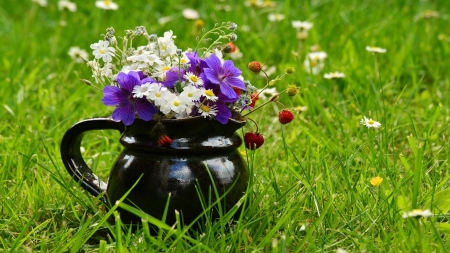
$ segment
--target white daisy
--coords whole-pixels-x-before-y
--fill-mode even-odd
[[[197,11],[193,9],[187,8],[188,9],[184,9],[182,12],[184,18],[192,20],[195,20],[200,18],[200,16],[198,12],[199,11]]]
[[[187,72],[183,77],[190,83],[197,86],[203,86],[203,81],[199,76],[195,75],[191,72]]]
[[[206,99],[214,102],[217,101],[218,97],[215,95],[213,91],[209,89],[205,89],[204,91],[203,89],[203,93],[202,95],[206,97]]]
[[[381,123],[370,118],[369,120],[368,118],[364,116],[362,120],[361,118],[360,124],[364,125],[368,128],[377,128],[381,127]]]
[[[372,54],[379,53],[386,53],[387,51],[387,50],[382,48],[376,47],[366,46],[366,50],[369,52],[374,53]]]
[[[417,209],[411,210],[413,211],[403,213],[402,217],[405,218],[418,218],[422,217],[426,218],[434,215],[432,213],[430,210],[426,209],[427,210]]]
[[[61,0],[59,1],[58,2],[58,9],[61,10],[67,9],[68,11],[72,12],[76,12],[77,8],[76,4],[67,0]]]
[[[201,113],[201,116],[206,117],[204,118],[211,116],[216,116],[218,112],[217,106],[215,105],[209,106],[205,104],[202,104],[198,109],[199,113]]]
[[[47,4],[47,0],[32,0],[32,2],[34,2],[38,4],[43,7],[46,7],[48,3]]]
[[[96,1],[95,6],[102,9],[109,10],[117,10],[118,8],[118,4],[113,2],[114,1],[108,0],[98,0],[100,1]]]
[[[273,14],[274,13],[268,15],[268,17],[269,21],[274,22],[278,22],[284,19],[286,17],[282,14],[277,13]]]
[[[88,53],[84,50],[76,46],[75,47],[71,47],[68,52],[68,55],[77,63],[82,63],[85,61],[82,59],[88,59]]]
[[[302,30],[307,32],[308,31],[313,27],[313,24],[307,21],[292,21],[292,24],[293,28],[297,29],[298,30]]]
[[[324,74],[324,78],[329,79],[334,79],[345,78],[345,74],[337,71],[335,72],[333,72]]]
[[[94,50],[93,53],[93,54],[97,60],[98,59],[102,58],[104,62],[111,62],[112,60],[112,56],[116,55],[115,54],[115,50],[113,47],[109,47],[109,42],[107,41],[99,40],[99,42],[97,43],[91,44],[90,48]]]

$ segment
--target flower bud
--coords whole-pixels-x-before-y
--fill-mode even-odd
[[[259,73],[262,69],[262,66],[260,62],[256,61],[253,61],[248,64],[248,68],[253,72],[255,73]]]
[[[230,31],[235,31],[237,28],[237,24],[235,23],[230,23],[230,26],[229,24],[228,28]]]
[[[238,37],[236,34],[232,33],[228,35],[229,42],[230,41],[236,41]]]
[[[288,67],[285,69],[285,73],[287,74],[291,74],[295,72],[295,69],[292,67]]]
[[[288,85],[287,89],[287,93],[289,96],[293,96],[297,95],[299,88],[293,84],[289,85]]]

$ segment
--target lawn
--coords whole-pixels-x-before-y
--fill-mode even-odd
[[[97,8],[94,1],[72,0],[77,10],[59,9],[57,0],[49,0],[46,6],[32,0],[7,0],[0,5],[0,116],[0,251],[11,252],[448,252],[450,231],[449,216],[450,206],[449,133],[450,109],[450,3],[446,0],[376,0],[360,1],[342,0],[278,1],[220,0],[112,1],[118,5],[117,11]],[[74,46],[86,51],[88,60],[94,60],[91,44],[102,40],[107,28],[114,27],[118,42],[122,42],[126,30],[145,25],[148,33],[160,36],[172,29],[178,48],[194,48],[205,33],[222,22],[235,22],[238,51],[223,57],[232,60],[244,78],[260,89],[266,85],[267,79],[247,68],[250,61],[259,61],[269,76],[270,88],[279,92],[294,84],[300,92],[292,98],[283,93],[278,100],[293,112],[295,120],[282,126],[276,116],[283,106],[272,102],[251,114],[266,142],[257,150],[248,150],[242,145],[239,150],[246,160],[250,173],[250,184],[242,200],[242,208],[222,215],[221,220],[205,223],[201,230],[168,226],[131,207],[118,203],[148,221],[138,231],[132,231],[117,218],[116,205],[108,209],[75,182],[66,171],[60,156],[60,143],[65,132],[74,124],[84,119],[111,116],[114,108],[102,104],[103,92],[81,80],[95,81],[90,68],[68,54]],[[94,172],[106,181],[115,159],[122,149],[117,131],[104,130],[87,132],[82,143],[83,157]],[[294,21],[308,21],[314,26],[301,30]],[[255,125],[249,122],[238,134],[255,131]],[[199,13],[199,17],[184,16],[182,11],[189,8]],[[158,234],[151,236],[149,226],[161,227]],[[331,79],[329,73],[344,74]],[[108,222],[111,217],[116,219],[115,225]],[[286,71],[293,69],[294,73],[285,75]],[[265,102],[262,96],[257,105]],[[367,125],[360,124],[367,117]]]

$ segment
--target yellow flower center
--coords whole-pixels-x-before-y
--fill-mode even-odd
[[[186,63],[187,62],[186,59],[181,59],[180,62],[182,64]]]
[[[214,94],[212,90],[206,90],[205,93],[206,95],[211,97],[215,95]]]
[[[191,92],[190,92],[186,95],[189,97],[193,97],[193,93]]]
[[[103,48],[100,48],[99,51],[101,54],[105,54],[106,52],[107,51]]]
[[[180,104],[180,102],[178,101],[174,101],[173,105],[175,106],[179,106]]]
[[[109,0],[104,0],[104,4],[107,6],[109,6],[111,3],[111,1]]]
[[[198,82],[198,77],[194,75],[191,75],[189,78],[191,81],[195,83],[196,82]]]
[[[158,92],[156,92],[155,95],[155,97],[160,98],[162,94]]]
[[[206,105],[202,105],[201,107],[202,111],[207,112],[211,111],[210,110],[210,107]]]
[[[165,66],[161,69],[164,71],[166,71],[170,70],[170,67],[169,66]]]
[[[371,125],[372,125],[376,122],[372,119],[369,119],[367,123]]]

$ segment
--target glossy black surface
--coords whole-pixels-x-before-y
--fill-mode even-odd
[[[130,127],[125,127],[119,122],[115,122],[109,119],[93,119],[80,122],[68,130],[61,145],[61,152],[63,161],[70,174],[78,181],[82,181],[82,186],[94,195],[98,195],[105,190],[106,185],[98,179],[86,165],[79,151],[79,147],[83,133],[90,130],[101,129],[115,129],[123,133],[120,140],[124,149],[115,162],[108,181],[106,202],[114,203],[124,195],[134,184],[141,177],[137,185],[128,196],[127,201],[156,218],[161,219],[169,194],[170,200],[166,223],[172,226],[175,222],[175,209],[181,213],[185,224],[188,224],[203,212],[197,188],[199,185],[201,194],[206,201],[210,192],[215,202],[212,184],[216,186],[221,195],[228,191],[222,205],[226,209],[233,207],[246,191],[249,176],[246,165],[237,149],[242,143],[240,137],[236,135],[235,131],[244,125],[245,121],[230,120],[227,125],[223,125],[216,121],[198,117],[186,119],[176,120],[161,120],[165,134],[174,141],[167,147],[158,147],[155,131],[157,122],[153,121],[147,122],[137,119]],[[140,218],[120,209],[122,222],[127,223],[140,223]]]

